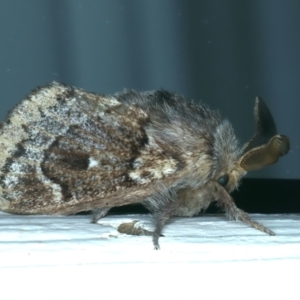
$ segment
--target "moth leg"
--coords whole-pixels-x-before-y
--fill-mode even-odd
[[[93,216],[91,222],[92,223],[97,223],[98,220],[102,218],[108,213],[111,208],[110,207],[106,207],[104,208],[95,209],[91,212],[93,212]]]
[[[153,233],[153,243],[155,251],[160,249],[159,242],[159,238],[162,234],[162,230],[167,221],[171,218],[174,213],[174,209],[170,208],[161,212],[158,212],[154,214],[155,222],[155,229]]]
[[[154,249],[156,250],[160,249],[159,242],[159,238],[162,234],[163,227],[169,219],[173,216],[175,212],[178,207],[178,201],[176,192],[172,190],[164,190],[153,197],[146,200],[144,204],[152,213],[155,221],[155,229],[153,233],[153,241]]]
[[[248,214],[247,214],[242,210],[236,207],[236,206],[233,200],[230,195],[223,193],[224,197],[223,197],[217,201],[217,202],[221,208],[222,207],[224,210],[229,219],[232,220],[241,221],[241,222],[250,226],[256,229],[266,233],[270,235],[275,235],[275,233],[261,224],[251,219]]]

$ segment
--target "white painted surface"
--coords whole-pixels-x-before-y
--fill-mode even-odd
[[[130,236],[119,234],[116,228],[122,222],[137,219],[141,220],[145,227],[151,228],[151,217],[143,215],[110,216],[101,220],[99,225],[90,224],[90,216],[18,216],[0,213],[0,299],[169,299],[300,299],[299,281],[300,259],[300,215],[252,215],[252,218],[262,223],[275,232],[277,236],[268,236],[258,231],[236,222],[229,222],[223,215],[217,216],[206,215],[195,218],[175,218],[166,227],[160,240],[161,250],[154,252],[150,236]]]

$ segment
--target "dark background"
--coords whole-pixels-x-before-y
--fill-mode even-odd
[[[222,115],[231,121],[241,142],[246,142],[254,133],[253,105],[255,96],[261,95],[268,104],[275,118],[279,132],[288,135],[291,141],[291,152],[276,164],[262,170],[250,173],[247,178],[265,178],[265,184],[270,181],[270,188],[264,189],[275,191],[280,187],[279,181],[295,185],[294,190],[285,185],[273,195],[266,194],[271,201],[283,191],[286,198],[294,197],[299,200],[300,168],[299,150],[300,140],[299,130],[300,126],[300,0],[197,0],[111,0],[107,1],[79,0],[0,0],[0,94],[1,104],[0,119],[4,119],[8,110],[38,85],[44,85],[54,80],[77,86],[87,90],[102,93],[113,93],[126,88],[141,90],[165,89],[183,94],[189,99],[200,100],[221,111]],[[255,195],[262,194],[263,187],[258,186],[250,179],[249,191],[244,192],[246,196],[255,190]],[[247,183],[240,188],[242,196]],[[285,181],[281,179],[295,179]]]

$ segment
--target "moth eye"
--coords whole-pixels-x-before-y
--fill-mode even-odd
[[[220,185],[224,187],[226,186],[229,180],[229,176],[226,174],[218,178],[218,180],[217,180]]]

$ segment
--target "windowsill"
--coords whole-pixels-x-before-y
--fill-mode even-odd
[[[109,216],[99,221],[100,225],[90,224],[90,215],[66,216],[19,216],[0,213],[0,265],[1,299],[29,299],[170,299],[219,299],[223,298],[238,299],[298,299],[298,278],[294,272],[300,269],[300,215],[250,215],[253,219],[260,222],[275,232],[277,236],[270,236],[236,222],[229,222],[224,215],[205,215],[193,218],[175,218],[166,226],[160,239],[161,251],[154,251],[150,236],[132,236],[119,234],[116,228],[121,222],[138,219],[151,228],[151,217],[144,215]]]

